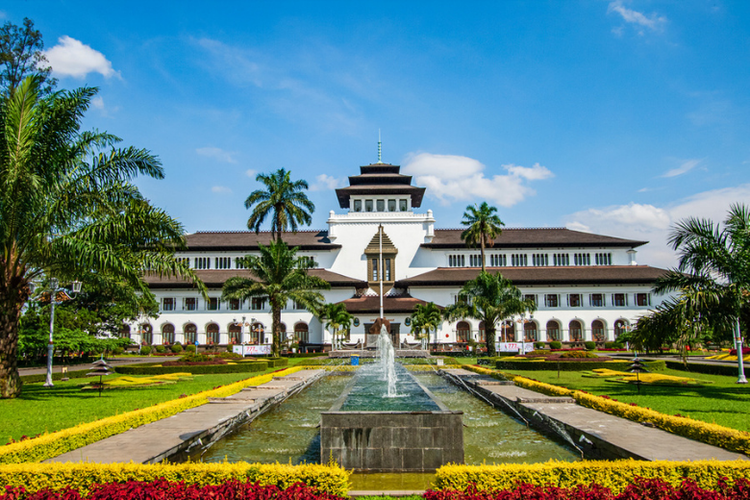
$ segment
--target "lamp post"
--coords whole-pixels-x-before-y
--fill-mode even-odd
[[[63,291],[68,292],[68,290],[59,286],[59,282],[56,278],[52,278],[50,282],[51,288],[50,296],[51,310],[49,333],[48,351],[47,370],[46,379],[44,387],[53,387],[52,374],[52,366],[54,350],[53,336],[54,330],[54,322],[55,306],[62,303],[57,301],[57,295],[59,291]],[[72,293],[79,293],[81,290],[82,283],[79,281],[72,281]]]

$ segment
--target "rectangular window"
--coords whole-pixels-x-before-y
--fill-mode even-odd
[[[534,254],[533,253],[532,258],[533,265],[538,267],[541,266],[548,266],[548,255],[546,254]]]
[[[197,298],[185,298],[184,301],[184,309],[187,310],[192,311],[197,310]]]
[[[640,307],[647,307],[651,305],[650,294],[648,293],[638,293],[636,294],[635,295],[636,301],[636,305]]]
[[[210,269],[211,259],[208,257],[196,257],[195,259],[195,263],[194,268],[197,269]]]
[[[391,281],[391,259],[384,259],[385,273],[384,277],[384,281]]]
[[[231,258],[229,257],[216,257],[215,260],[215,268],[218,269],[230,269],[231,267]]]
[[[353,207],[355,212],[361,212],[362,210],[362,204],[361,200],[354,200],[354,205]]]
[[[536,307],[537,302],[536,295],[534,294],[526,294],[528,295],[524,295],[524,300],[530,300]]]
[[[627,298],[626,294],[621,293],[617,293],[612,295],[612,302],[613,306],[620,307],[625,307],[627,304]]]
[[[365,200],[365,212],[372,212],[373,210],[373,200]]]
[[[388,202],[388,211],[391,212],[395,212],[396,210],[396,200],[392,199],[389,199]]]
[[[553,265],[556,266],[569,266],[569,255],[567,254],[554,254],[553,257]]]
[[[511,265],[514,267],[523,267],[528,266],[528,259],[526,254],[512,254],[511,257]]]
[[[551,308],[555,308],[559,307],[559,296],[556,294],[546,294],[545,297],[545,304],[546,306]]]
[[[385,210],[385,200],[381,199],[378,199],[377,202],[377,211],[380,212],[384,212]]]
[[[229,304],[229,309],[232,310],[240,310],[241,306],[241,301],[238,299],[230,299]]]
[[[449,263],[449,267],[465,267],[465,256],[463,255],[449,255],[448,257]]]
[[[220,303],[219,299],[215,297],[211,297],[206,304],[206,309],[209,310],[219,310],[220,308]]]
[[[507,265],[507,260],[505,255],[498,255],[494,254],[490,256],[490,266],[493,267],[506,267]]]
[[[469,262],[470,260],[470,267],[481,267],[481,254],[473,254],[468,257],[470,257]]]
[[[372,281],[378,281],[378,259],[373,257],[372,262]]]
[[[595,256],[595,264],[598,265],[611,265],[612,260],[611,255],[611,253],[597,253]]]
[[[251,309],[256,311],[260,310],[264,310],[265,306],[266,298],[264,297],[252,297],[251,300]]]
[[[605,303],[604,296],[603,294],[598,293],[596,294],[590,294],[590,306],[593,307],[604,307]]]
[[[399,200],[399,210],[403,212],[407,211],[407,200]]]
[[[590,266],[591,264],[590,254],[579,253],[575,253],[577,254],[574,254],[574,264],[577,266]]]
[[[568,297],[568,303],[569,307],[581,307],[582,305],[582,301],[581,294],[569,294]]]
[[[163,298],[162,301],[162,310],[165,311],[171,311],[175,310],[175,299],[173,298]]]

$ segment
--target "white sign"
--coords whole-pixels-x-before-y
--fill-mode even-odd
[[[233,345],[233,353],[241,354],[243,357],[246,356],[256,355],[265,356],[271,354],[271,345]]]
[[[497,350],[500,352],[519,352],[522,354],[533,351],[534,349],[534,343],[508,342],[501,342],[497,344]]]

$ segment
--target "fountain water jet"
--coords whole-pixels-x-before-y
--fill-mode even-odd
[[[396,384],[395,357],[395,352],[389,335],[386,326],[382,325],[376,344],[377,354],[379,361],[379,366],[382,371],[382,380],[387,381],[386,397],[397,397]]]

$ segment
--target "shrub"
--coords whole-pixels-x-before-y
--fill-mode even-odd
[[[613,349],[617,347],[618,347],[616,343],[617,342],[605,342],[604,344],[604,348],[609,349]]]
[[[589,351],[592,351],[596,349],[596,342],[590,341],[585,341],[584,344],[585,349]]]
[[[595,354],[587,351],[577,350],[570,350],[572,351],[567,351],[560,354],[560,358],[583,358],[598,359],[599,357]]]
[[[550,342],[550,348],[553,349],[561,349],[562,347],[562,342],[558,341],[554,341]]]
[[[166,353],[167,348],[163,345],[157,345],[156,347],[155,345],[155,350],[157,353],[162,354]]]
[[[115,347],[112,351],[113,355],[122,355],[124,352],[124,348],[122,347]]]
[[[197,348],[194,344],[190,344],[185,346],[185,351],[188,352],[195,353],[197,352]]]
[[[150,355],[153,347],[145,345],[147,346],[142,346],[140,350],[140,353],[144,355]]]
[[[534,344],[534,348],[538,350],[541,349],[545,349],[543,348],[547,345],[546,344],[545,342],[535,342]]]
[[[177,343],[170,345],[170,351],[171,349],[172,353],[178,354],[182,352],[183,350],[183,348],[181,344]]]
[[[243,356],[239,354],[231,352],[231,350],[228,352],[221,352],[214,355],[213,356],[214,358],[225,359],[243,359]]]
[[[182,355],[178,361],[187,363],[190,362],[205,362],[210,361],[210,357],[204,354],[186,353],[188,354]]]

